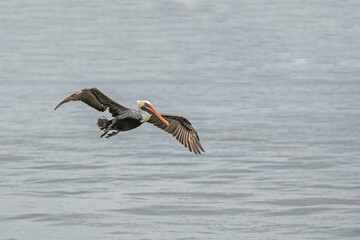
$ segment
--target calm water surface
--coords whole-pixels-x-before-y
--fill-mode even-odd
[[[357,239],[360,235],[360,54],[359,1],[228,1],[175,0],[159,1],[63,1],[56,3],[47,0],[29,1],[0,1],[0,137],[0,239]],[[200,156],[190,153],[169,135],[148,124],[108,139],[100,139],[101,132],[96,128],[96,119],[104,115],[81,103],[67,104],[54,113],[53,108],[63,99],[77,90],[94,85],[125,106],[136,108],[137,99],[149,99],[159,112],[180,114],[187,117],[198,131],[206,153]]]

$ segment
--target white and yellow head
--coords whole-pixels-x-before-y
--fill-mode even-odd
[[[146,100],[138,100],[137,102],[139,109],[143,114],[142,113],[143,118],[141,121],[141,122],[145,122],[149,120],[151,116],[156,116],[156,117],[167,125],[169,125],[169,123],[155,110],[150,102]]]

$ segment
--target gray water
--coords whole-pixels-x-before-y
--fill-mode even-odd
[[[359,239],[360,233],[360,43],[360,1],[265,1],[222,1],[180,0],[146,1],[18,1],[0,1],[0,239]],[[66,104],[54,113],[53,108],[64,98],[76,91],[94,85],[125,106],[136,108],[136,99],[148,99],[159,112],[185,115],[197,130],[206,153],[196,157],[168,134],[148,124],[108,139],[99,139],[100,133],[95,124],[97,118],[109,114],[98,112],[79,102]]]

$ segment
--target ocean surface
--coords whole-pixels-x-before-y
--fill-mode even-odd
[[[0,2],[0,240],[132,239],[360,239],[360,1],[260,0],[231,1],[179,0],[141,1],[84,1],[17,0]],[[148,123],[134,130],[121,133],[111,139],[99,138],[101,133],[96,124],[97,118],[110,113],[97,111],[80,102],[67,103],[54,112],[54,107],[67,96],[81,89],[96,86],[118,103],[137,109],[136,100],[147,98],[159,112],[186,116],[198,131],[205,153],[199,156],[189,152],[170,135]]]

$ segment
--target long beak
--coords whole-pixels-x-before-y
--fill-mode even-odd
[[[150,106],[145,107],[149,110],[155,115],[163,122],[167,125],[169,125],[169,124],[156,110],[152,107],[154,106],[148,105]]]

